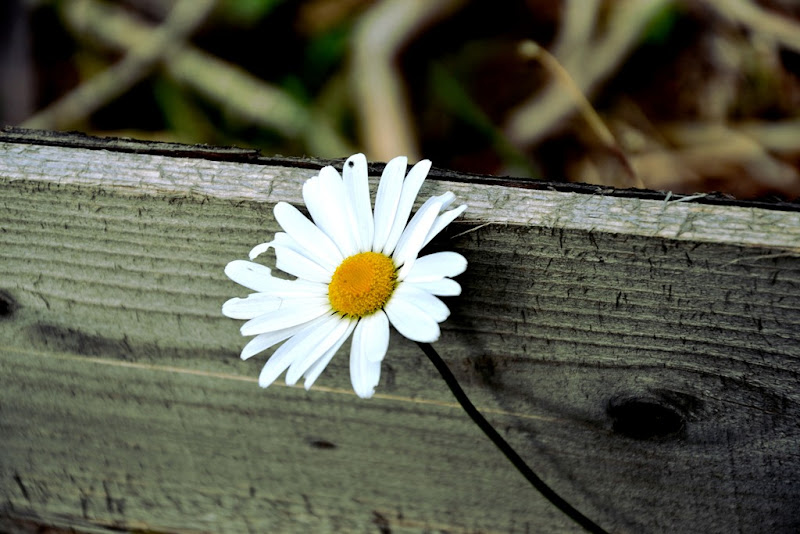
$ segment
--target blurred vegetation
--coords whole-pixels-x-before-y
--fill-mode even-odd
[[[399,154],[433,159],[435,165],[463,171],[666,190],[687,193],[718,190],[740,197],[800,197],[800,4],[789,0],[588,0],[432,1],[386,0],[6,0],[0,8],[0,119],[5,124],[181,142],[256,147],[264,153],[342,158],[357,150],[383,162]],[[535,57],[519,52],[524,41],[533,41],[553,55]],[[549,56],[569,74],[561,75],[546,60]],[[581,99],[592,104],[588,111],[580,106]]]

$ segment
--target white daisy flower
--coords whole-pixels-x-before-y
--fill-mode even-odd
[[[276,253],[276,268],[296,277],[290,281],[272,276],[270,268],[252,261],[236,260],[226,265],[225,274],[235,282],[255,291],[245,298],[233,298],[224,303],[221,313],[231,318],[248,320],[241,327],[242,336],[256,335],[243,349],[241,359],[246,359],[284,341],[272,355],[259,375],[259,386],[267,387],[286,370],[286,384],[293,385],[302,377],[308,390],[349,336],[353,336],[350,353],[350,373],[354,392],[364,399],[372,396],[380,378],[380,367],[389,345],[389,323],[404,336],[418,342],[434,342],[440,337],[439,325],[451,312],[438,297],[460,295],[461,286],[451,278],[465,271],[468,261],[456,252],[439,252],[418,258],[421,249],[467,208],[465,204],[445,212],[456,197],[452,192],[429,198],[408,222],[414,201],[432,163],[427,160],[419,161],[406,176],[407,158],[398,156],[386,165],[379,184],[373,213],[370,197],[366,157],[357,153],[346,160],[342,176],[329,165],[303,185],[303,197],[313,223],[292,205],[281,201],[274,207],[274,216],[284,231],[276,234],[271,242],[258,245],[249,253],[252,260],[272,247]]]

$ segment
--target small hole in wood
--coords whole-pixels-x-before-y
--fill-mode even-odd
[[[11,295],[4,291],[0,290],[0,319],[6,318],[11,316],[17,308],[16,302]]]
[[[679,436],[685,428],[685,416],[678,408],[669,404],[662,399],[633,397],[611,399],[606,412],[612,421],[612,428],[614,432],[633,439],[644,440],[655,440],[666,439]]]
[[[310,440],[309,443],[313,448],[322,449],[334,449],[338,447],[334,443],[324,440]]]

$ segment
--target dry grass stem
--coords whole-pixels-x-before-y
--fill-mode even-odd
[[[606,26],[607,31],[600,37],[590,41],[591,32],[580,32],[587,41],[570,45],[576,51],[564,59],[566,67],[582,94],[591,95],[602,80],[606,79],[624,60],[637,44],[643,31],[655,14],[667,4],[669,0],[639,0],[634,2],[612,3]],[[505,127],[508,137],[519,146],[531,145],[544,138],[575,110],[575,102],[563,94],[563,89],[557,82],[553,83],[524,102],[508,118]],[[600,23],[595,16],[595,27]],[[562,26],[559,35],[566,30]],[[568,38],[569,43],[575,38]]]
[[[216,4],[216,0],[181,0],[170,12],[165,22],[159,27],[153,30],[149,39],[140,41],[126,50],[124,58],[114,65],[88,80],[24,122],[22,127],[45,129],[62,129],[71,127],[123,94],[149,74],[163,57],[173,54],[205,19]],[[77,9],[81,9],[80,2],[75,3]]]
[[[373,7],[359,20],[354,34],[352,55],[351,80],[357,104],[356,109],[359,116],[361,136],[368,158],[380,161],[387,161],[398,154],[406,154],[411,162],[420,160],[420,151],[406,92],[396,61],[399,50],[410,41],[412,37],[434,21],[444,17],[463,5],[463,0],[446,0],[435,2],[423,0],[386,0]]]
[[[570,95],[577,107],[579,112],[597,137],[614,155],[621,163],[631,181],[636,187],[644,188],[645,184],[634,170],[615,138],[588,100],[579,89],[570,75],[554,56],[532,41],[528,40],[520,44],[520,53],[525,57],[539,61]]]
[[[171,78],[217,104],[224,111],[266,129],[273,130],[290,139],[299,137],[318,157],[331,158],[342,157],[353,152],[353,148],[326,120],[282,89],[257,78],[240,68],[187,44],[173,49],[173,53],[160,55],[156,59]],[[91,39],[110,49],[127,53],[154,41],[157,31],[129,15],[124,9],[94,0],[66,3],[62,11],[64,20],[74,34]]]

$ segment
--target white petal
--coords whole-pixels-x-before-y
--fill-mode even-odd
[[[250,260],[253,260],[257,257],[267,252],[274,244],[283,242],[284,246],[289,246],[289,243],[295,244],[294,240],[289,237],[285,232],[277,232],[273,237],[272,241],[260,244],[253,247],[249,253]],[[299,246],[295,246],[294,248],[299,248]]]
[[[307,281],[302,279],[288,280],[273,278],[270,289],[265,292],[273,296],[286,299],[289,298],[315,297],[323,297],[327,295],[328,285],[323,283]]]
[[[404,283],[408,284],[438,296],[457,296],[461,294],[461,287],[459,283],[449,278],[443,278],[435,281],[417,282],[409,282],[407,278]]]
[[[332,347],[337,342],[348,327],[349,321],[343,319],[337,315],[331,315],[328,320],[320,325],[315,333],[294,349],[300,354],[293,361],[287,372],[285,380],[287,385],[294,385],[312,365]]]
[[[254,293],[245,298],[232,298],[225,302],[222,307],[222,314],[230,318],[237,319],[251,319],[255,317],[278,309],[281,305],[282,299],[276,297],[265,293]]]
[[[254,335],[275,331],[304,323],[331,312],[330,304],[327,298],[319,299],[309,299],[297,299],[293,301],[291,306],[286,306],[279,309],[251,319],[242,325],[240,329],[241,334],[245,336]]]
[[[369,347],[367,338],[365,339],[365,333],[364,320],[358,322],[353,334],[353,338],[351,346],[350,363],[350,373],[352,386],[357,395],[362,398],[369,398],[373,396],[375,386],[379,383],[381,362],[379,361],[374,362],[370,361],[367,356]]]
[[[302,254],[285,246],[276,243],[271,246],[275,249],[276,257],[276,267],[281,270],[287,273],[312,282],[329,283],[331,279],[332,272],[326,269]]]
[[[378,188],[375,202],[374,217],[374,234],[372,246],[372,250],[376,252],[382,251],[391,230],[395,217],[402,189],[407,163],[407,157],[401,156],[393,159],[385,166]]]
[[[267,248],[271,247],[280,246],[287,248],[321,265],[315,258],[315,254],[309,251],[291,236],[285,232],[277,232],[274,237],[272,242],[266,244]],[[340,255],[338,251],[336,255]]]
[[[347,328],[338,341],[305,372],[304,388],[308,391],[313,384],[330,362],[333,357],[342,345],[352,333],[356,325],[357,321],[348,319],[341,319],[348,322]]]
[[[312,282],[300,279],[294,280],[288,280],[277,278],[271,275],[271,271],[267,266],[244,260],[236,260],[229,263],[225,268],[225,272],[233,281],[253,290],[277,297],[306,296],[323,296],[327,294],[327,284]]]
[[[396,265],[402,265],[398,273],[398,278],[402,281],[413,266],[413,263],[422,247],[423,240],[428,233],[439,212],[441,205],[439,202],[433,202],[421,208],[410,222],[401,236],[397,247],[394,252],[393,257]]]
[[[344,258],[348,257],[358,252],[358,245],[355,234],[355,215],[350,207],[342,180],[337,171],[332,166],[322,168],[319,175],[307,181],[303,187],[303,196],[310,213],[316,225],[325,232],[336,245]]]
[[[359,252],[358,231],[356,223],[356,216],[349,200],[345,186],[341,177],[336,170],[329,166],[330,171],[326,173],[320,173],[320,186],[323,199],[328,205],[328,213],[333,217],[336,228],[336,235],[331,237],[336,242],[345,258]]]
[[[315,261],[330,271],[334,271],[344,258],[339,250],[326,234],[310,221],[295,207],[285,202],[279,202],[274,209],[275,218],[287,234],[293,238]]]
[[[409,237],[410,234],[407,229],[412,226],[417,227],[422,216],[430,211],[431,207],[438,203],[440,207],[439,210],[442,210],[441,197],[434,196],[424,202],[413,216],[401,235],[395,248],[393,255],[393,257],[397,255],[399,249],[403,248],[405,246],[405,242]]]
[[[431,166],[430,160],[422,160],[415,165],[409,172],[403,184],[394,220],[389,235],[383,248],[383,253],[390,256],[394,250],[407,223],[415,200]]]
[[[445,321],[450,314],[449,308],[439,299],[435,296],[411,284],[401,283],[397,288],[391,299],[401,299],[406,301],[420,309],[427,315],[436,321],[441,322]]]
[[[296,334],[277,349],[263,367],[259,377],[259,385],[264,388],[268,387],[272,382],[292,364],[294,360],[302,355],[302,351],[295,350],[300,346],[301,348],[307,345],[307,341],[310,337],[312,341],[319,335],[319,326],[328,321],[331,317],[320,317],[308,323]]]
[[[410,282],[422,282],[435,281],[445,277],[453,277],[465,272],[467,265],[467,260],[460,254],[450,251],[444,251],[435,253],[418,258],[403,280]]]
[[[250,253],[251,260],[272,247],[275,251],[277,268],[287,273],[312,282],[329,283],[333,270],[322,266],[313,259],[311,254],[302,247],[290,236],[283,232],[277,232],[271,242],[256,246]]]
[[[253,247],[249,253],[249,260],[253,260],[260,255],[268,250],[271,246],[271,242],[266,243],[262,243]]]
[[[305,323],[291,327],[257,335],[245,345],[240,356],[242,360],[246,360],[255,355],[273,346],[274,345],[287,339],[304,328],[306,325]]]
[[[374,225],[368,178],[367,160],[363,154],[356,154],[347,159],[343,167],[343,181],[355,218],[359,247],[359,251],[371,251],[374,233]]]
[[[443,210],[448,208],[452,203],[455,199],[455,194],[449,191],[448,191],[440,195],[436,196],[430,198],[429,201],[437,201],[441,202]]]
[[[308,251],[286,232],[276,232],[272,241],[260,244],[254,247],[249,254],[251,260],[264,253],[270,248],[274,248],[275,245],[280,245],[293,250],[313,260],[314,254]]]
[[[434,342],[440,337],[440,331],[438,323],[420,309],[403,298],[391,298],[384,308],[385,311],[392,325],[400,333],[407,338],[419,342]]]
[[[368,360],[372,362],[379,362],[383,360],[388,349],[390,335],[388,318],[383,311],[379,310],[373,314],[362,318],[359,323],[363,323],[362,330],[362,337],[363,349]]]
[[[336,237],[338,225],[334,217],[330,212],[330,199],[325,199],[324,193],[323,195],[320,175],[311,178],[305,182],[302,189],[303,199],[315,225],[321,229],[337,246],[341,254],[341,247]],[[320,172],[320,174],[329,169],[336,174],[336,170],[331,167],[325,167]]]
[[[459,207],[441,214],[436,220],[424,241],[421,248],[423,248],[448,225],[457,217],[467,209],[467,205],[461,205]]]
[[[224,270],[225,274],[233,281],[249,289],[257,291],[267,291],[269,286],[269,280],[272,278],[271,271],[268,267],[253,262],[242,260],[235,260],[228,263]]]

